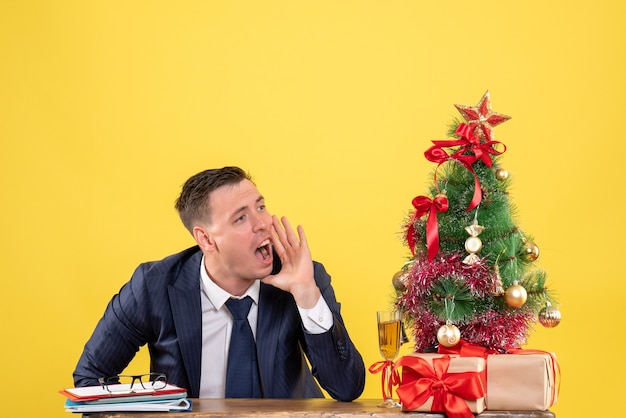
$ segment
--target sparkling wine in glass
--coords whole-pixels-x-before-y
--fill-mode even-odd
[[[383,402],[377,406],[382,407],[393,408],[402,406],[394,401],[392,391],[392,382],[391,378],[393,371],[393,360],[397,357],[401,343],[401,317],[399,311],[378,311],[377,316],[379,343],[380,352],[385,360],[385,368],[382,372],[382,376]]]

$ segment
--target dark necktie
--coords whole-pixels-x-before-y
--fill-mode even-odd
[[[247,316],[253,301],[249,296],[242,299],[229,299],[226,304],[234,319],[231,336],[227,367],[225,394],[225,398],[257,398],[261,397],[257,360],[256,346],[251,328],[247,319]]]

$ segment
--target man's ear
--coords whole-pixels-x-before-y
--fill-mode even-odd
[[[205,252],[210,252],[215,250],[215,242],[211,236],[206,228],[202,226],[195,226],[193,229],[193,234],[194,238],[201,249]]]

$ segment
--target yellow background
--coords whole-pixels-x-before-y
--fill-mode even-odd
[[[408,255],[400,240],[400,226],[414,196],[426,193],[432,167],[422,156],[432,139],[444,139],[449,121],[459,115],[452,104],[475,105],[488,88],[494,110],[514,117],[494,132],[509,147],[502,161],[514,181],[511,190],[520,226],[534,237],[542,252],[539,260],[559,298],[564,321],[552,331],[539,326],[526,347],[555,351],[561,361],[562,381],[559,403],[552,409],[560,417],[610,414],[622,393],[624,368],[620,340],[625,332],[623,259],[625,230],[623,212],[625,61],[624,1],[372,1],[4,1],[0,6],[0,259],[1,273],[0,312],[2,416],[66,417],[58,390],[72,385],[71,373],[85,343],[108,301],[141,261],[158,259],[194,244],[172,208],[184,179],[205,168],[234,164],[250,170],[273,212],[305,226],[313,254],[331,273],[347,325],[368,366],[378,360],[374,311],[389,307],[391,279]],[[380,397],[380,375],[368,375],[364,398]],[[139,372],[148,370],[147,355],[143,351],[131,367]]]

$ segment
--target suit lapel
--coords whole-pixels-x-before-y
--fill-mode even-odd
[[[199,395],[202,348],[202,333],[200,289],[200,266],[202,254],[199,250],[184,263],[175,282],[169,286],[168,291],[171,309],[183,362],[189,381],[192,397]]]
[[[265,397],[272,397],[271,389],[273,385],[275,356],[277,349],[285,304],[283,300],[286,295],[272,286],[261,283],[258,310],[256,341],[259,360],[260,375]]]

